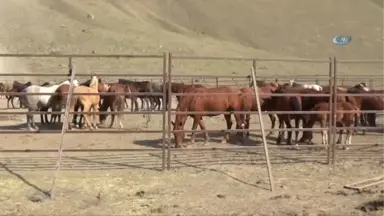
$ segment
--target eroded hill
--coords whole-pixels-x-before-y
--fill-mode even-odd
[[[368,58],[379,59],[383,58],[383,15],[382,6],[374,1],[358,0],[326,0],[322,1],[308,0],[291,0],[279,1],[257,0],[102,0],[20,0],[8,1],[2,0],[0,4],[0,42],[5,52],[52,53],[160,53],[169,51],[175,54],[212,56],[232,56],[247,57],[252,56],[266,58],[276,57],[291,58],[301,57],[306,58],[325,58],[329,56],[336,56],[340,58]],[[78,61],[81,69],[88,71],[111,69],[116,70],[129,68],[134,71],[150,72],[159,71],[160,60],[151,62],[138,60],[104,62],[98,59]],[[175,62],[175,70],[181,73],[191,72],[208,73],[248,73],[249,64],[229,62],[224,66],[210,62]],[[46,59],[42,60],[24,59],[1,69],[7,72],[22,70],[48,72],[66,70],[66,60]],[[270,74],[291,73],[301,73],[310,74],[327,73],[327,66],[323,66],[275,63],[260,63]],[[332,37],[341,34],[353,35],[353,42],[346,47],[339,47],[332,44]],[[359,72],[366,69],[367,65],[348,67],[343,70]],[[382,65],[371,65],[368,70],[377,73],[382,72]]]

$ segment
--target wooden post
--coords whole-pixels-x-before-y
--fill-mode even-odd
[[[266,161],[267,165],[267,169],[269,177],[270,189],[272,192],[274,189],[274,183],[273,179],[272,172],[269,155],[267,142],[265,133],[264,128],[263,120],[261,111],[260,100],[258,93],[258,88],[256,85],[256,73],[255,68],[252,67],[251,71],[254,90],[255,95],[257,104],[258,114],[259,120],[262,136],[263,143]]]
[[[72,66],[72,71],[70,81],[70,86],[66,103],[65,112],[61,134],[60,143],[58,149],[58,155],[56,165],[56,170],[55,170],[51,188],[50,191],[50,198],[53,199],[55,198],[56,186],[56,182],[59,176],[59,174],[61,166],[62,154],[63,150],[64,138],[65,133],[68,127],[68,120],[70,105],[72,97],[73,91],[73,82],[75,78],[76,71],[74,66]]]
[[[219,77],[216,77],[216,87],[220,86],[219,85]]]

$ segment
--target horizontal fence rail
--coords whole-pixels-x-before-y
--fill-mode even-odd
[[[165,160],[167,156],[167,168],[170,168],[172,151],[198,151],[202,148],[190,149],[171,149],[172,132],[195,132],[199,133],[208,132],[260,132],[261,129],[252,128],[248,129],[192,130],[173,130],[171,125],[172,115],[196,115],[249,114],[259,114],[255,111],[247,111],[217,112],[213,111],[195,112],[184,112],[172,110],[172,96],[195,96],[199,97],[225,95],[238,95],[255,97],[255,93],[180,93],[172,93],[170,85],[164,85],[175,82],[182,82],[186,84],[199,84],[216,87],[224,85],[240,87],[249,87],[252,82],[251,76],[239,75],[197,75],[173,74],[173,68],[172,61],[177,60],[187,61],[192,60],[237,61],[252,62],[249,66],[263,72],[263,67],[257,67],[257,62],[290,62],[313,63],[324,63],[329,65],[329,75],[283,75],[273,76],[268,70],[268,75],[262,75],[256,74],[256,79],[281,83],[290,79],[294,78],[298,81],[327,84],[322,87],[328,87],[329,91],[316,94],[298,93],[268,93],[258,92],[259,97],[324,97],[329,98],[329,108],[325,111],[278,111],[262,111],[261,114],[276,114],[280,115],[299,114],[303,115],[320,114],[327,114],[329,121],[326,128],[275,128],[265,129],[265,131],[295,131],[299,132],[308,131],[328,131],[330,151],[320,157],[335,162],[336,148],[335,141],[338,130],[347,130],[351,127],[336,127],[334,116],[339,113],[354,113],[358,111],[338,110],[336,98],[349,96],[362,97],[380,97],[384,95],[377,93],[362,93],[356,94],[336,92],[337,88],[345,86],[351,87],[350,83],[358,84],[362,80],[362,75],[348,75],[348,79],[337,75],[337,65],[347,63],[378,64],[384,62],[380,60],[339,60],[335,58],[313,59],[278,59],[256,58],[187,56],[164,54],[155,55],[136,55],[124,54],[102,55],[79,55],[65,54],[61,55],[41,54],[0,54],[1,57],[69,58],[69,69],[76,69],[70,61],[77,58],[150,58],[163,60],[163,67],[160,73],[143,74],[112,71],[109,73],[75,73],[74,78],[95,76],[112,78],[119,77],[127,79],[146,80],[163,85],[160,92],[130,92],[112,93],[108,92],[94,93],[82,93],[62,94],[62,96],[96,95],[105,96],[117,95],[126,96],[139,96],[158,97],[162,99],[163,105],[160,111],[126,111],[72,112],[68,111],[67,114],[113,114],[136,115],[163,115],[162,129],[156,130],[107,129],[89,130],[64,130],[64,133],[109,133],[113,134],[124,133],[162,133],[162,147],[158,149],[100,149],[96,150],[88,149],[68,149],[63,151],[71,152],[104,151],[151,151],[158,150],[162,152],[163,170],[165,165]],[[64,74],[48,74],[38,73],[34,74],[20,73],[10,74],[6,73],[0,76],[9,77],[35,76],[40,77],[68,77]],[[42,129],[38,131],[31,131],[1,130],[0,134],[37,133],[60,133],[62,130],[46,130]],[[66,112],[57,111],[47,112],[40,111],[22,112],[11,112],[0,112],[0,115],[45,114],[65,114]],[[0,92],[0,95],[20,97],[27,95],[61,95],[56,93]],[[369,82],[370,89],[382,76],[366,74],[363,79]],[[383,130],[383,127],[352,127],[355,130]],[[361,110],[357,113],[364,114],[371,113],[384,114],[382,110]],[[0,149],[0,152],[17,152],[22,150]],[[311,148],[323,147],[321,145],[307,145]],[[246,148],[260,148],[260,146],[241,147]],[[47,149],[47,152],[57,152],[57,150]],[[31,149],[27,152],[38,152],[38,150]],[[235,149],[234,146],[222,149]],[[170,101],[166,106],[164,100]],[[275,148],[282,148],[285,146],[279,146]]]

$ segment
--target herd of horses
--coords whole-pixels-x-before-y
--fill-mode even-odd
[[[68,104],[67,99],[70,86],[70,78],[60,83],[48,82],[41,85],[35,85],[30,82],[22,83],[15,81],[11,83],[0,83],[0,91],[4,93],[7,103],[7,108],[14,107],[13,100],[18,96],[20,103],[20,108],[23,106],[28,109],[27,120],[27,125],[30,130],[38,130],[31,111],[60,111],[69,104],[69,112],[82,111],[81,115],[70,114],[68,120],[68,130],[72,129],[72,125],[89,128],[94,130],[105,123],[108,115],[107,109],[111,111],[111,121],[109,127],[113,126],[117,114],[120,129],[124,127],[122,121],[124,115],[119,113],[128,106],[127,99],[131,99],[131,111],[139,111],[137,99],[141,100],[141,109],[160,110],[162,106],[168,107],[169,100],[168,89],[174,94],[186,94],[176,96],[178,102],[176,111],[184,113],[177,113],[175,118],[172,122],[176,148],[185,147],[183,143],[185,135],[183,131],[187,118],[192,116],[193,120],[192,130],[196,131],[198,126],[203,130],[207,130],[202,117],[224,115],[227,127],[224,135],[223,142],[228,142],[230,137],[229,131],[233,124],[230,116],[234,115],[237,129],[249,129],[251,116],[247,112],[258,110],[253,84],[252,82],[249,87],[218,86],[213,88],[204,86],[200,84],[190,84],[169,82],[162,84],[146,81],[134,81],[126,79],[119,79],[115,82],[105,82],[93,75],[88,81],[81,83],[76,79],[72,82],[74,94]],[[330,111],[329,96],[313,96],[317,94],[329,94],[332,89],[328,86],[323,86],[315,84],[302,84],[292,80],[288,83],[281,84],[274,82],[267,82],[257,80],[256,85],[260,94],[260,106],[262,111]],[[365,82],[352,86],[337,87],[337,93],[351,94],[347,96],[337,96],[336,126],[347,128],[344,148],[347,149],[355,132],[355,127],[359,124],[376,127],[376,113],[361,114],[361,110],[375,110],[380,111],[384,109],[384,91],[369,89]],[[279,128],[292,128],[291,120],[295,121],[295,127],[299,128],[302,121],[302,128],[312,128],[316,122],[320,123],[321,128],[326,128],[329,120],[329,114],[293,114],[284,113],[280,114],[268,114],[274,130],[277,118],[279,121]],[[302,137],[298,139],[299,131],[295,131],[295,143],[312,143],[313,131],[303,131]],[[41,124],[49,124],[61,120],[60,114],[52,114],[49,122],[47,114],[41,114]],[[322,143],[326,147],[328,143],[327,130],[322,130]],[[280,144],[285,136],[285,132],[279,131],[276,143]],[[286,144],[292,145],[292,131],[288,131]],[[238,132],[236,136],[248,137],[250,132]],[[23,94],[14,93],[56,93],[51,95]],[[337,143],[341,143],[344,130],[339,130],[339,137]],[[195,132],[192,132],[190,143],[195,142]],[[205,143],[210,140],[209,134],[205,132]],[[162,94],[164,87],[167,93],[164,102]],[[368,96],[357,95],[365,92]],[[106,92],[119,94],[100,94]],[[92,120],[88,112],[92,111]],[[188,115],[184,112],[196,112]],[[88,93],[88,95],[79,95],[82,93]],[[97,114],[100,118],[97,123]],[[273,135],[272,130],[268,135]],[[145,95],[134,93],[146,93]],[[244,111],[239,113],[235,111]]]

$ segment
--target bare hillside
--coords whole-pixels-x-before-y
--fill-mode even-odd
[[[325,1],[305,0],[288,0],[279,2],[263,0],[96,0],[18,0],[8,1],[2,0],[0,4],[0,43],[7,52],[52,53],[160,53],[168,51],[176,54],[222,56],[287,57],[325,58],[329,56],[337,56],[341,58],[370,58],[379,59],[383,58],[383,13],[381,5],[373,1],[353,0]],[[158,72],[161,61],[131,60],[95,60],[77,60],[81,70],[90,71],[108,69],[125,69],[137,72]],[[229,62],[225,66],[208,62],[175,62],[176,69],[181,73],[191,72],[208,73],[216,72],[227,73],[248,73],[249,64]],[[45,60],[26,59],[20,60],[28,66],[21,69],[17,66],[1,69],[8,72],[22,70],[46,72],[65,70],[67,60],[43,59]],[[265,64],[269,73],[326,73],[327,66],[301,65],[288,65],[281,63]],[[353,35],[353,41],[349,46],[338,47],[331,43],[332,37],[340,34]],[[382,69],[382,65],[371,65],[369,71],[379,73]],[[345,70],[362,71],[360,66],[354,67]]]

